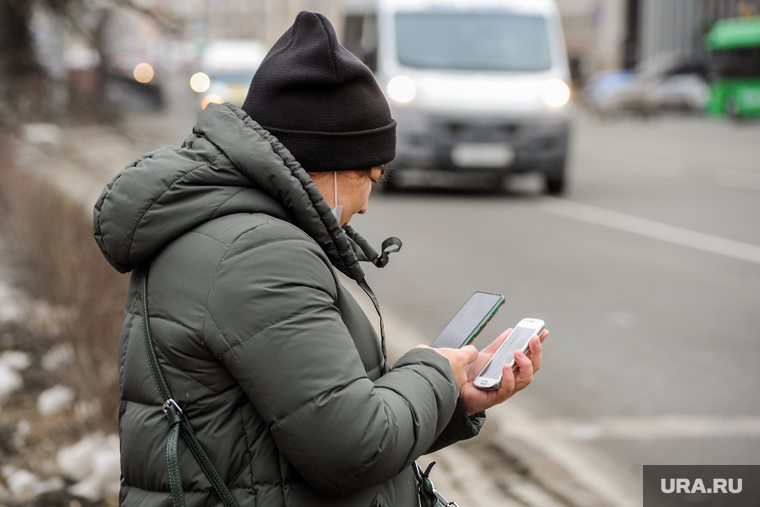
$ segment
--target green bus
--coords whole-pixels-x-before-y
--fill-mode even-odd
[[[708,113],[717,116],[729,116],[735,118],[760,116],[760,17],[725,19],[717,21],[707,37],[707,46],[711,53],[711,68],[713,76],[710,98],[707,108]]]

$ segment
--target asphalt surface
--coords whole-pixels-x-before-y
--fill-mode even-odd
[[[572,143],[569,192],[561,199],[542,196],[539,179],[519,178],[501,195],[483,192],[412,190],[372,197],[368,214],[354,219],[351,224],[378,245],[386,235],[401,237],[404,247],[383,272],[371,271],[368,279],[383,305],[431,341],[474,290],[504,293],[507,303],[476,342],[481,347],[525,316],[544,318],[551,333],[546,343],[544,365],[530,388],[509,401],[528,415],[534,437],[590,450],[589,460],[610,464],[635,495],[644,464],[760,464],[760,367],[760,340],[760,124],[675,115],[646,121],[633,118],[601,119],[582,114],[576,123]]]

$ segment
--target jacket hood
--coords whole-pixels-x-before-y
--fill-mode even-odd
[[[237,106],[227,103],[221,105],[211,104],[204,110],[193,130],[181,147],[165,147],[144,155],[125,168],[105,187],[94,208],[94,236],[103,255],[114,268],[123,273],[144,265],[168,243],[201,224],[222,216],[235,213],[265,213],[292,222],[318,243],[336,268],[358,281],[365,277],[359,261],[370,261],[381,268],[387,263],[388,253],[398,250],[400,243],[395,237],[385,241],[381,256],[349,226],[341,227],[310,177],[285,147]]]

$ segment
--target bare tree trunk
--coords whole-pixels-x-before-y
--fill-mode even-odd
[[[30,26],[31,17],[35,2],[26,0],[0,0],[0,129],[15,129],[20,117],[29,107],[30,95],[40,91],[42,71],[37,60],[34,48]]]

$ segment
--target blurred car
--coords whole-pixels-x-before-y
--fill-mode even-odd
[[[207,104],[212,102],[217,103],[230,102],[241,106],[244,101],[252,78],[268,51],[268,47],[260,41],[252,40],[220,40],[210,43],[200,61],[201,71],[193,75],[191,79],[191,87],[202,96],[201,107],[205,108]]]
[[[666,110],[703,111],[709,99],[709,87],[704,77],[700,74],[692,71],[687,64],[660,69],[638,70],[621,70],[602,72],[592,77],[586,87],[584,95],[586,104],[594,111],[603,114],[622,112],[632,112],[646,115]]]
[[[134,112],[143,111],[154,111],[163,108],[165,104],[162,80],[159,76],[156,62],[152,65],[146,61],[142,61],[133,55],[116,54],[113,59],[112,65],[107,67],[103,92],[106,99],[121,110]]]
[[[592,76],[586,86],[584,92],[585,103],[595,111],[601,113],[606,113],[617,111],[642,109],[643,105],[643,94],[636,84],[636,75],[630,70],[604,71]]]
[[[677,74],[657,80],[649,84],[646,89],[645,99],[648,107],[653,110],[680,110],[703,111],[709,99],[710,93],[709,86],[703,77],[697,74]]]

